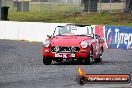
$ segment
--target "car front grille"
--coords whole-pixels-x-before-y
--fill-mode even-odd
[[[51,51],[54,52],[62,53],[71,52],[79,52],[80,48],[78,47],[67,47],[57,46],[53,46],[55,47],[51,47]]]

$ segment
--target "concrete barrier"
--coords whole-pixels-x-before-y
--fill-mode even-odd
[[[0,39],[4,39],[17,40],[23,40],[34,41],[41,42],[45,41],[46,37],[47,39],[47,34],[52,35],[52,34],[54,30],[57,26],[63,26],[69,23],[50,23],[34,22],[21,22],[5,21],[0,21]],[[105,26],[91,25],[95,32],[93,33],[99,34],[102,39],[103,37],[105,41],[104,46],[106,48],[121,48],[132,49],[132,27],[128,27],[112,26]],[[121,36],[116,36],[116,34],[120,35]],[[117,29],[118,29],[119,33],[117,33]],[[115,41],[117,42],[114,42]]]
[[[21,22],[5,21],[0,21],[0,39],[4,39],[17,40],[21,40],[36,41],[41,42],[45,40],[47,37],[46,38],[47,34],[51,35],[53,32],[56,26],[57,27],[58,25],[63,26],[61,25],[65,25],[68,23],[49,23],[33,22]]]

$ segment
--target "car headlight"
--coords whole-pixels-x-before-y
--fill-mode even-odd
[[[85,48],[89,45],[88,44],[86,41],[82,41],[81,43],[81,47],[84,48]]]
[[[45,40],[43,43],[44,47],[49,47],[50,43],[50,41],[49,40]]]

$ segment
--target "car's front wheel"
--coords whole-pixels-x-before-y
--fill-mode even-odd
[[[85,64],[92,65],[93,63],[93,52],[91,51],[90,50],[89,55],[84,61],[85,61]]]
[[[64,60],[62,59],[57,59],[54,61],[58,62],[62,62]]]
[[[46,65],[50,65],[52,62],[52,60],[45,57],[43,57],[43,63]]]

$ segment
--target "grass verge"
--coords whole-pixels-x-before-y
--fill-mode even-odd
[[[12,21],[19,21],[36,22],[40,22],[57,23],[73,23],[86,24],[103,25],[112,25],[121,26],[119,25],[126,26],[132,26],[132,13],[125,14],[121,13],[120,14],[114,13],[116,14],[112,13],[114,14],[104,13],[106,12],[102,13],[98,14],[99,13],[92,13],[76,12],[77,13],[71,12],[73,13],[65,12],[9,12],[9,19]]]

